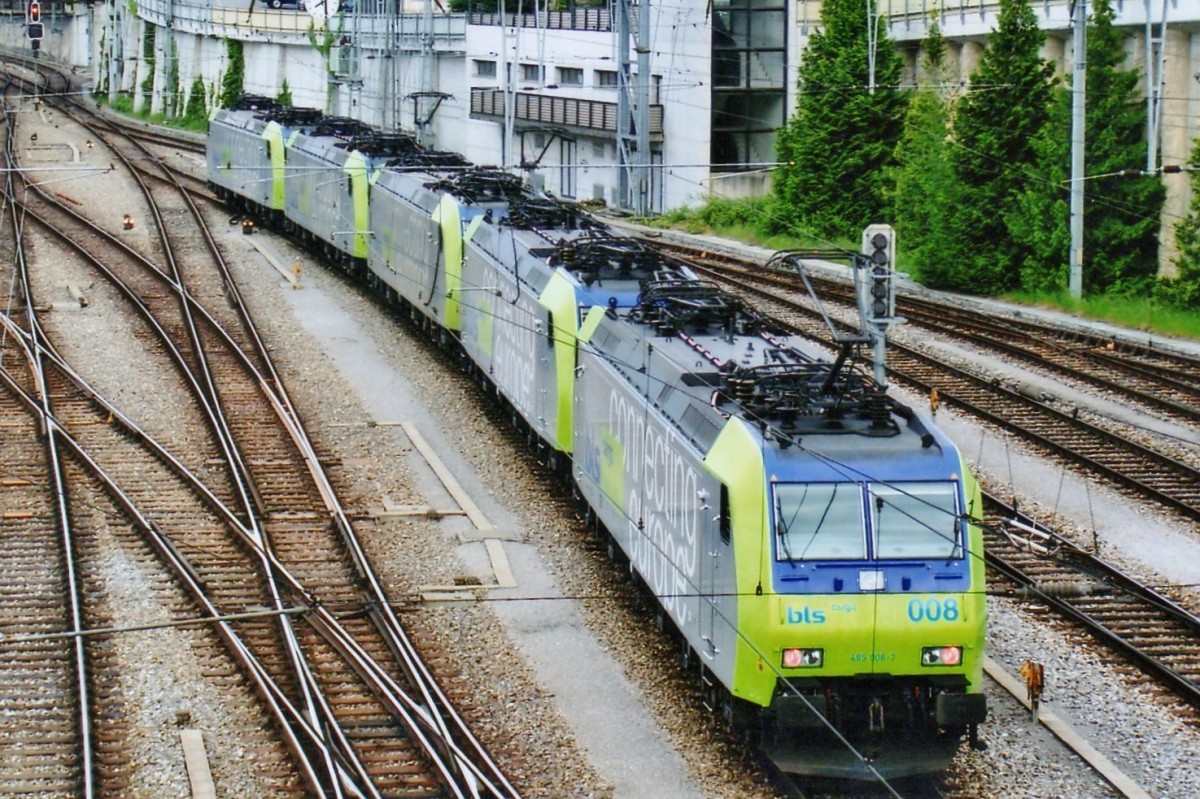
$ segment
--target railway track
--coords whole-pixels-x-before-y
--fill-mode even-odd
[[[80,661],[80,642],[67,637],[45,638],[45,631],[79,630],[81,620],[72,615],[79,607],[75,583],[80,577],[70,556],[74,548],[71,530],[59,526],[65,503],[48,488],[63,476],[48,437],[40,441],[42,429],[6,382],[0,388],[0,446],[6,454],[0,477],[0,543],[5,553],[5,568],[0,571],[0,625],[6,632],[0,650],[0,714],[7,748],[19,756],[7,759],[3,773],[5,786],[26,795],[70,795],[82,789],[91,769],[85,758],[93,747],[77,747],[76,742],[84,731],[91,732],[86,661]],[[0,359],[4,378],[22,380],[16,385],[33,392],[35,373],[18,371],[14,379],[7,366],[23,362],[22,352],[11,336],[0,334]],[[18,221],[12,209],[5,215],[4,242],[14,242]],[[4,306],[21,313],[24,303],[19,295],[5,298]],[[19,248],[5,254],[5,262],[21,265]],[[24,286],[24,274],[4,280],[6,286]],[[38,719],[38,724],[21,723],[26,719]]]
[[[985,538],[988,567],[1007,581],[1009,593],[1043,603],[1082,628],[1193,707],[1193,718],[1200,718],[1200,620],[1180,603],[1077,546],[994,495],[985,495]]]
[[[189,613],[211,619],[274,719],[312,793],[336,795],[349,784],[364,795],[516,795],[513,789],[472,736],[397,621],[241,302],[212,238],[184,187],[165,199],[141,179],[147,210],[157,229],[150,260],[50,194],[33,191],[20,205],[27,225],[37,225],[91,259],[95,270],[124,294],[146,322],[137,335],[169,349],[170,357],[157,356],[162,373],[175,372],[196,400],[196,410],[180,410],[185,429],[169,452],[94,390],[87,390],[86,407],[63,414],[63,426],[80,436],[79,450],[103,466],[108,491],[119,496],[126,515],[138,522],[194,601]],[[195,242],[176,240],[176,228],[188,217],[201,229],[211,263],[184,254]],[[124,143],[105,143],[121,161],[132,161]],[[78,378],[58,391],[80,390]],[[89,129],[103,143],[110,133]]]

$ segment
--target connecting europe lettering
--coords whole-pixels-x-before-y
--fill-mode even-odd
[[[702,517],[701,504],[698,500],[699,476],[679,437],[639,403],[634,403],[614,390],[609,396],[607,426],[608,432],[623,448],[624,511],[627,519],[626,552],[666,610],[682,624],[692,621],[692,608],[686,599],[698,592],[698,542]]]
[[[535,316],[523,296],[518,305],[501,299],[493,304],[495,333],[494,337],[493,378],[517,410],[528,418],[532,418],[533,408],[537,346],[540,338],[534,327]]]

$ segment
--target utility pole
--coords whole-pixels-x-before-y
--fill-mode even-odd
[[[650,15],[649,0],[640,0],[638,7],[638,31],[637,35],[638,75],[636,102],[637,107],[636,124],[637,159],[634,173],[636,190],[635,199],[635,212],[640,216],[645,216],[649,213],[650,181],[649,163],[651,159],[649,133],[649,93],[652,77],[650,73]]]
[[[617,46],[618,56],[618,100],[617,145],[619,167],[618,206],[643,216],[648,212],[650,191],[649,180],[650,147],[649,140],[649,91],[651,79],[649,53],[650,18],[649,0],[620,0],[616,3],[618,12]],[[636,47],[638,68],[637,83],[633,83],[630,49],[632,18],[635,4],[637,8],[637,42]]]
[[[1086,0],[1073,0],[1073,36],[1074,58],[1072,90],[1071,188],[1070,203],[1069,292],[1074,299],[1082,298],[1082,283],[1084,248],[1083,238],[1084,232],[1085,125],[1086,119],[1086,27],[1087,23]]]
[[[414,121],[419,143],[427,147],[432,146],[431,124],[432,120],[426,106],[435,91],[436,69],[436,57],[434,42],[432,0],[424,0],[422,11],[421,54],[421,92],[424,98],[416,103],[415,112],[417,117]],[[506,96],[506,115],[509,103]]]
[[[868,42],[868,88],[871,95],[875,93],[876,61],[878,38],[878,27],[879,17],[874,0],[866,0],[867,8]]]
[[[501,85],[504,96],[504,125],[502,135],[502,167],[508,170],[513,164],[513,145],[515,121],[515,95],[509,58],[509,44],[510,34],[505,0],[499,0],[499,10],[501,19],[500,74]],[[513,31],[514,42],[519,36],[519,31]]]
[[[1156,39],[1153,35],[1151,12],[1151,0],[1145,0],[1146,17],[1145,30],[1145,64],[1147,112],[1147,139],[1148,145],[1146,171],[1152,173],[1157,171],[1158,154],[1157,149],[1161,121],[1162,103],[1162,86],[1164,78],[1166,28],[1168,0],[1163,0],[1159,34]]]
[[[401,0],[388,0],[386,7],[387,19],[386,23],[384,52],[379,55],[384,59],[381,104],[382,127],[387,131],[399,131],[401,127],[399,100],[400,92],[397,83],[397,70],[396,63],[399,58],[399,44],[397,30],[401,8]]]

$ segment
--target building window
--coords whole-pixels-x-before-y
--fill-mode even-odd
[[[557,67],[558,79],[559,85],[576,86],[583,86],[583,71],[581,68]]]
[[[611,70],[595,70],[594,75],[594,82],[596,87],[601,88],[618,88],[618,72]]]
[[[487,60],[473,60],[474,70],[475,77],[495,78],[497,74],[496,62]]]
[[[521,74],[521,80],[524,82],[540,83],[542,81],[543,69],[541,65],[535,64],[520,64]]]

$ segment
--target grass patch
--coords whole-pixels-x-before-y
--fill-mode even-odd
[[[106,96],[102,95],[95,96],[98,104],[109,106],[111,110],[129,117],[164,127],[201,133],[206,133],[208,126],[207,119],[182,116],[168,119],[161,113],[152,114],[145,110],[136,113],[133,108],[133,97],[127,94],[119,94],[112,103],[108,103]]]
[[[839,241],[835,243],[776,232],[776,216],[770,196],[735,200],[715,198],[697,208],[676,209],[654,218],[637,220],[646,226],[680,230],[693,234],[708,234],[774,250],[839,247],[857,251],[858,241]],[[1065,292],[1057,294],[1015,292],[1000,298],[1018,304],[1051,309],[1136,330],[1179,338],[1200,340],[1200,311],[1189,311],[1159,303],[1145,297],[1118,294],[1087,297],[1078,301]]]
[[[1146,298],[1121,295],[1098,295],[1077,300],[1065,292],[1051,295],[1016,292],[1001,298],[1016,303],[1059,310],[1093,320],[1110,322],[1121,327],[1186,339],[1200,340],[1200,313],[1162,305]]]
[[[693,234],[710,234],[753,245],[775,250],[821,247],[829,247],[828,242],[781,232],[777,222],[773,197],[766,196],[740,199],[710,198],[704,205],[694,208],[680,208],[665,213],[657,217],[637,220],[643,224],[653,227],[681,230]]]

